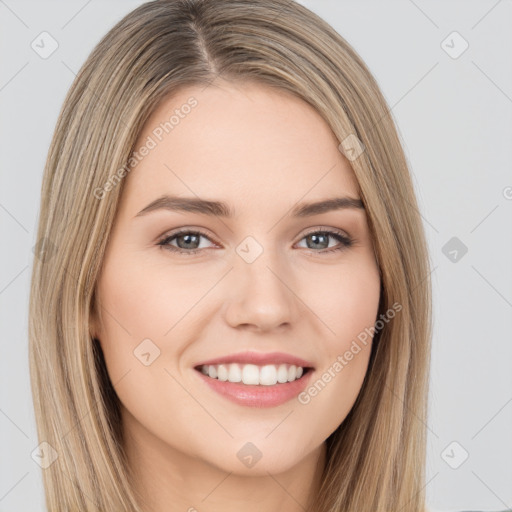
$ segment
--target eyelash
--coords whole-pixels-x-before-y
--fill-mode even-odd
[[[169,245],[169,242],[180,235],[185,234],[199,235],[204,237],[213,242],[207,234],[199,230],[182,229],[178,231],[165,236],[156,244],[165,250],[184,255],[193,255],[205,249],[197,249],[185,250]],[[315,234],[319,234],[328,235],[338,240],[342,244],[336,247],[319,251],[308,249],[310,252],[323,254],[346,250],[354,244],[355,240],[345,235],[338,232],[320,229],[319,229],[306,233],[300,241],[310,235]]]

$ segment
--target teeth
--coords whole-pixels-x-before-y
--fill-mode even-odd
[[[202,373],[212,378],[215,378],[221,381],[227,381],[235,383],[242,383],[248,385],[263,385],[270,386],[279,383],[293,382],[301,377],[304,371],[302,367],[293,365],[282,364],[278,365],[269,365],[259,366],[252,364],[241,365],[236,363],[230,364],[204,365],[200,368]]]
[[[257,385],[260,383],[259,378],[259,369],[256,365],[248,364],[243,366],[242,371],[242,383],[249,385]]]
[[[235,364],[230,364],[229,366],[228,379],[226,379],[230,382],[237,383],[242,381],[242,371],[239,365]]]
[[[218,380],[224,381],[228,380],[228,372],[229,372],[228,368],[224,365],[219,365],[217,369],[217,376]]]
[[[286,365],[280,365],[277,371],[277,382],[281,383],[285,383],[288,382],[288,370]]]

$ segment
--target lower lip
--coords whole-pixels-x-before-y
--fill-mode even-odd
[[[244,406],[261,408],[278,406],[285,403],[294,398],[305,389],[311,377],[313,370],[309,369],[302,377],[292,382],[283,383],[279,383],[270,386],[260,385],[248,385],[226,381],[221,381],[215,378],[212,378],[195,369],[194,370],[213,390],[233,402]]]

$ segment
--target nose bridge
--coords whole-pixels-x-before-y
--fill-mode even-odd
[[[293,287],[291,273],[275,247],[269,247],[268,240],[272,237],[267,237],[265,245],[254,237],[248,236],[236,248],[236,254],[234,260],[234,268],[231,274],[232,287],[227,306],[227,317],[231,324],[251,324],[266,329],[279,326],[284,323],[291,323],[295,320],[297,311],[297,298],[292,291]]]

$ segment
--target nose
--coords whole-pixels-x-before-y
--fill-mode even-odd
[[[294,279],[289,269],[275,257],[270,258],[265,250],[255,261],[249,263],[237,257],[226,285],[230,291],[226,294],[226,301],[224,309],[225,320],[231,326],[235,328],[245,327],[255,330],[267,331],[292,325],[298,320],[301,302],[294,287]]]

